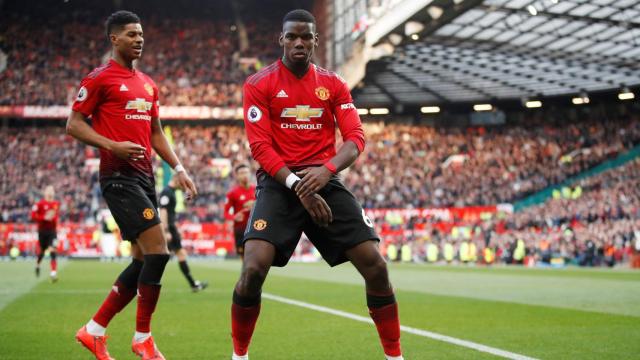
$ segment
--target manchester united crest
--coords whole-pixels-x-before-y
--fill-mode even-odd
[[[253,224],[254,229],[258,231],[261,231],[265,229],[267,225],[267,223],[266,221],[262,219],[257,219]]]
[[[154,94],[154,90],[152,86],[150,84],[146,83],[145,82],[144,88],[150,96],[153,96]]]
[[[322,86],[315,89],[315,93],[318,98],[323,101],[329,99],[330,95],[330,93],[328,89]]]
[[[143,212],[143,217],[147,220],[149,220],[153,219],[155,214],[154,210],[150,208],[146,208]]]

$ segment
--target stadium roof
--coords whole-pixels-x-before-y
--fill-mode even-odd
[[[412,104],[490,101],[586,93],[640,85],[640,0],[485,0],[478,1],[443,21],[462,1],[448,2],[449,7],[440,5],[444,12],[423,11],[432,15],[423,19],[424,29],[414,35],[413,41],[406,32],[392,54],[369,63],[363,85],[358,87],[354,95],[358,104]]]

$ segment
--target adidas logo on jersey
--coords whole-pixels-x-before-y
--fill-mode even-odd
[[[125,84],[122,84],[120,88],[121,93],[122,92],[127,91],[129,91],[129,90]]]
[[[275,96],[278,98],[288,98],[288,97],[287,93],[283,90],[279,90],[281,91]]]

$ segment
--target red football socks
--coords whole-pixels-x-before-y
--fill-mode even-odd
[[[152,315],[155,310],[158,301],[161,285],[153,285],[141,283],[138,283],[138,293],[139,293],[137,305],[136,326],[136,332],[149,333],[150,331],[150,324]]]
[[[236,355],[242,356],[247,354],[252,335],[259,315],[261,306],[259,304],[249,307],[243,307],[233,302],[231,310],[232,320],[232,336],[234,351]]]
[[[136,295],[136,290],[134,287],[133,289],[125,287],[120,281],[116,281],[112,289],[96,314],[94,315],[93,320],[100,325],[106,328],[113,317],[123,309]]]
[[[369,306],[369,313],[375,324],[384,350],[384,353],[389,356],[400,356],[402,355],[400,343],[400,325],[398,313],[398,306],[396,302],[380,307],[373,307]]]

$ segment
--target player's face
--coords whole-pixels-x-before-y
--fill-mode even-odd
[[[49,201],[53,200],[55,193],[54,188],[51,186],[47,186],[44,191],[44,195],[45,199]]]
[[[141,24],[137,23],[131,23],[124,26],[122,30],[111,35],[111,39],[112,43],[118,52],[126,59],[135,60],[141,58],[144,42],[143,33]]]
[[[315,32],[315,25],[312,23],[287,21],[283,24],[283,31],[279,39],[280,44],[284,49],[284,57],[291,63],[296,63],[300,64],[305,63],[309,63],[313,54],[314,49],[318,43],[318,36]]]
[[[236,171],[236,178],[238,182],[242,183],[246,183],[249,181],[250,173],[249,169],[245,167],[244,167]]]

